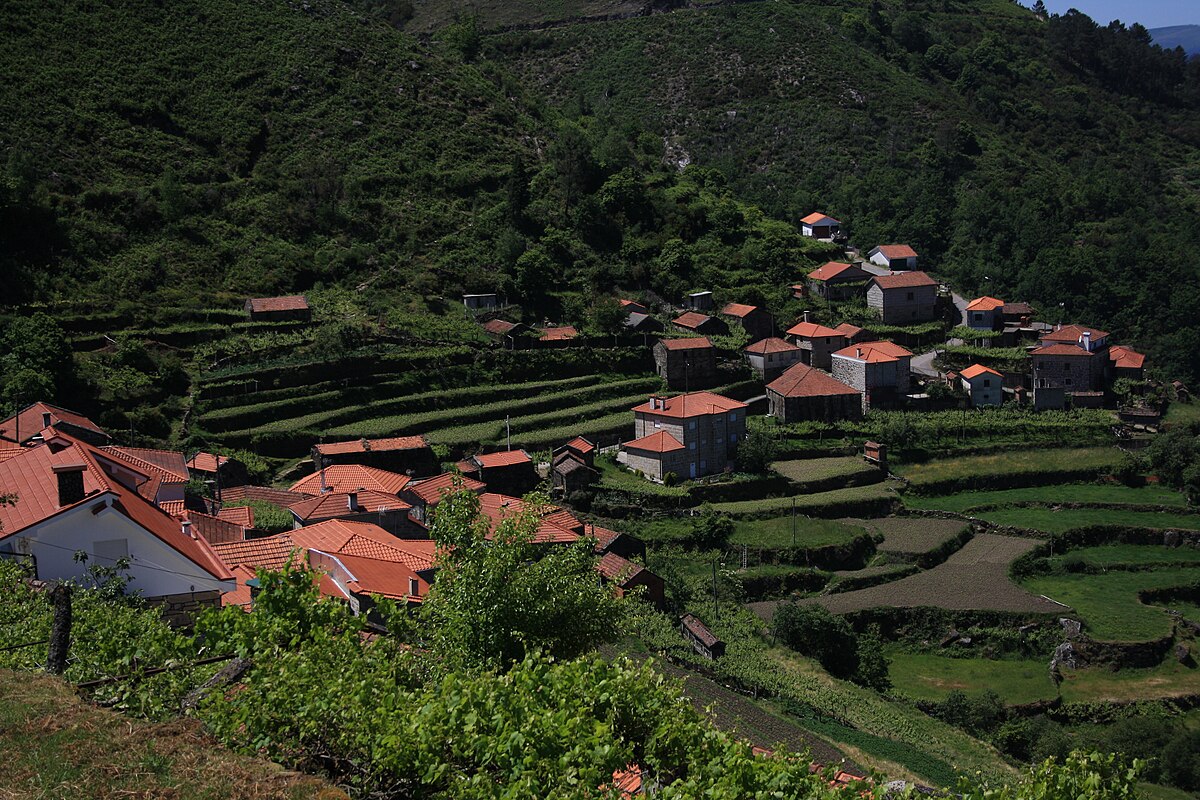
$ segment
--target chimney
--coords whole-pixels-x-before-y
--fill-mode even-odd
[[[802,313],[802,321],[806,323],[812,323],[812,311],[808,310],[804,310]]]
[[[856,357],[858,358],[862,358],[863,352],[861,347],[857,348],[856,349]]]
[[[183,520],[181,523],[181,531],[184,537],[193,539],[196,538],[192,530],[192,523],[188,520]]]
[[[362,438],[361,441],[362,450],[367,451],[370,449],[368,440],[366,438]]]
[[[42,412],[42,430],[51,427],[51,414],[48,412]]]
[[[1085,330],[1082,335],[1082,339],[1083,347],[1086,351],[1090,352],[1092,350],[1091,343],[1091,331]]]
[[[59,507],[65,507],[81,501],[85,496],[83,476],[86,466],[82,461],[74,461],[66,460],[51,467],[57,477],[58,503]]]
[[[358,494],[356,491],[348,492],[347,499],[347,506],[349,511],[356,511],[358,507]]]

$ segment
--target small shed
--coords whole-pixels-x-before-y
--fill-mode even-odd
[[[499,305],[498,298],[495,293],[490,293],[486,294],[464,294],[463,297],[464,306],[470,310],[477,310],[494,309]]]
[[[690,642],[694,650],[700,655],[710,660],[714,660],[724,655],[726,646],[724,642],[713,634],[701,620],[691,613],[687,613],[680,618],[680,631],[684,638]]]
[[[305,296],[301,295],[279,297],[246,299],[244,307],[251,321],[311,321],[311,310]]]
[[[691,310],[700,311],[706,311],[714,309],[714,300],[712,291],[702,291],[688,294],[685,300],[685,306]]]

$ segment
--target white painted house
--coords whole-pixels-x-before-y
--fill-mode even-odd
[[[841,222],[820,212],[814,212],[801,219],[801,232],[803,236],[821,239],[828,239],[840,232]]]
[[[881,245],[871,250],[868,255],[870,262],[894,270],[909,270],[916,269],[918,264],[918,254],[911,246],[899,244]]]
[[[977,408],[986,407],[1001,406],[1003,399],[1003,375],[997,371],[979,364],[974,364],[960,372],[963,389],[969,395],[972,406]]]

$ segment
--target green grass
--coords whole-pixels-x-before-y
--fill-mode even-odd
[[[996,524],[1036,530],[1048,533],[1060,533],[1077,528],[1100,525],[1166,529],[1173,528],[1200,530],[1200,515],[1091,508],[1054,510],[1047,508],[1017,508],[983,512],[978,514],[980,518]]]
[[[1168,408],[1164,421],[1168,426],[1181,427],[1200,421],[1200,402],[1193,402],[1187,403],[1173,402]]]
[[[1179,492],[1160,485],[1149,485],[1141,487],[1130,487],[1113,484],[1064,484],[1059,485],[1000,490],[970,491],[938,496],[905,495],[902,500],[908,508],[966,513],[977,507],[1035,502],[1042,503],[1089,503],[1153,505],[1187,507],[1186,498]]]
[[[730,540],[731,544],[772,549],[785,549],[793,546],[792,518],[788,516],[761,520],[744,520],[736,522],[734,533]],[[817,519],[797,516],[795,547],[816,548],[847,543],[859,536],[867,535],[867,530],[860,526],[834,520]]]
[[[633,428],[633,415],[629,410],[645,399],[645,391],[605,398],[594,402],[575,405],[565,402],[563,407],[558,410],[520,416],[511,416],[508,422],[515,441],[520,439],[522,434],[535,434],[542,429],[576,430],[579,423],[596,419],[605,419],[605,426],[613,424],[612,420],[622,416]],[[463,445],[479,442],[492,442],[502,440],[505,435],[505,419],[503,413],[497,418],[465,425],[427,428],[421,430],[430,442],[457,445]],[[521,411],[521,406],[509,403],[502,407],[517,412]]]
[[[1099,575],[1075,574],[1030,577],[1020,584],[1032,593],[1046,596],[1072,607],[1085,624],[1085,631],[1096,639],[1114,641],[1145,641],[1167,635],[1171,629],[1171,620],[1162,607],[1143,605],[1138,598],[1138,591],[1190,585],[1200,581],[1200,568],[1172,568],[1152,571],[1136,572],[1113,571]]]
[[[1008,705],[1019,705],[1053,698],[1058,694],[1055,685],[1049,676],[1046,660],[990,660],[979,658],[958,658],[929,654],[908,652],[893,648],[887,652],[891,661],[889,672],[895,692],[916,700],[941,700],[952,691],[961,691],[970,694],[978,694],[990,689],[996,691]]]
[[[1064,669],[1060,689],[1064,702],[1092,703],[1125,702],[1166,698],[1200,694],[1200,668],[1184,666],[1169,655],[1163,663],[1155,667],[1143,669],[1123,669],[1116,671],[1101,667],[1073,671]],[[1193,643],[1192,654],[1200,654]]]
[[[668,487],[641,477],[619,465],[607,458],[597,458],[595,463],[601,474],[600,487],[643,494],[652,494],[673,497],[686,497],[688,493],[686,487],[678,486]]]
[[[1060,471],[1097,470],[1114,465],[1121,459],[1121,452],[1113,447],[1093,447],[1089,448],[1074,448],[1006,451],[998,453],[931,460],[923,463],[902,465],[895,468],[896,473],[908,479],[914,488],[956,480],[973,478],[987,480],[1004,477],[1018,479],[1022,476],[1037,476]]]
[[[848,506],[864,501],[890,499],[896,497],[894,485],[890,482],[865,486],[834,490],[795,497],[797,511],[801,513],[810,510],[835,508],[844,505]],[[712,504],[715,509],[733,515],[746,515],[772,511],[783,512],[792,508],[792,498],[785,497],[746,501],[735,501]]]
[[[1095,567],[1106,568],[1124,565],[1147,566],[1171,566],[1185,564],[1200,564],[1200,549],[1185,547],[1167,547],[1159,545],[1133,544],[1109,544],[1071,550],[1068,555],[1056,556],[1047,560],[1052,564],[1061,564],[1065,561],[1075,561],[1081,558],[1084,563]]]
[[[837,478],[850,478],[861,474],[878,472],[878,468],[857,457],[831,457],[774,462],[771,469],[792,481],[798,483],[810,483]]]

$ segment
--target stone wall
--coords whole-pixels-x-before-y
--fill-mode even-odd
[[[146,599],[147,605],[158,606],[167,622],[174,627],[187,627],[193,625],[199,613],[210,608],[220,608],[221,591],[214,591],[166,595]]]

